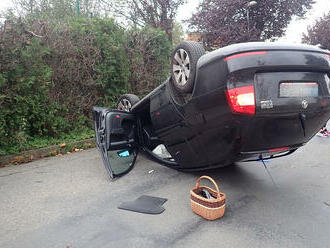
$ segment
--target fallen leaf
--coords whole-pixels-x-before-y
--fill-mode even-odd
[[[17,156],[13,158],[15,159],[13,160],[20,161],[21,161],[25,158],[22,156]]]

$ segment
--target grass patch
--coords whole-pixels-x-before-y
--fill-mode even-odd
[[[64,134],[59,137],[53,138],[55,137],[45,137],[39,136],[31,137],[27,137],[23,140],[17,144],[9,147],[0,147],[0,156],[4,156],[6,155],[17,154],[26,151],[31,150],[48,147],[48,146],[59,145],[64,143],[68,143],[72,142],[86,139],[95,137],[94,136],[94,130],[87,128],[86,128],[79,131],[75,131],[70,133]]]

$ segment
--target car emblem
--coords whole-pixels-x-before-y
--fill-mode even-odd
[[[302,108],[305,109],[308,107],[308,103],[307,100],[303,100],[302,103]]]
[[[273,105],[272,100],[265,100],[260,102],[261,106],[261,109],[269,109],[273,108]]]

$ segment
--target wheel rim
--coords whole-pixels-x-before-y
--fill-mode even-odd
[[[120,110],[128,112],[132,111],[131,110],[132,106],[129,100],[124,98],[123,99],[122,98],[118,104],[117,109]]]
[[[173,69],[173,74],[178,85],[183,86],[187,84],[190,73],[190,61],[188,53],[183,49],[178,49],[175,53],[173,59],[173,66],[172,71]]]

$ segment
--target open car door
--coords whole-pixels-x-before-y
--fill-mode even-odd
[[[93,113],[95,134],[97,145],[102,157],[104,165],[111,178],[117,177],[127,173],[132,169],[135,163],[139,147],[138,148],[137,135],[137,122],[134,114],[122,111],[97,107],[93,107]]]

